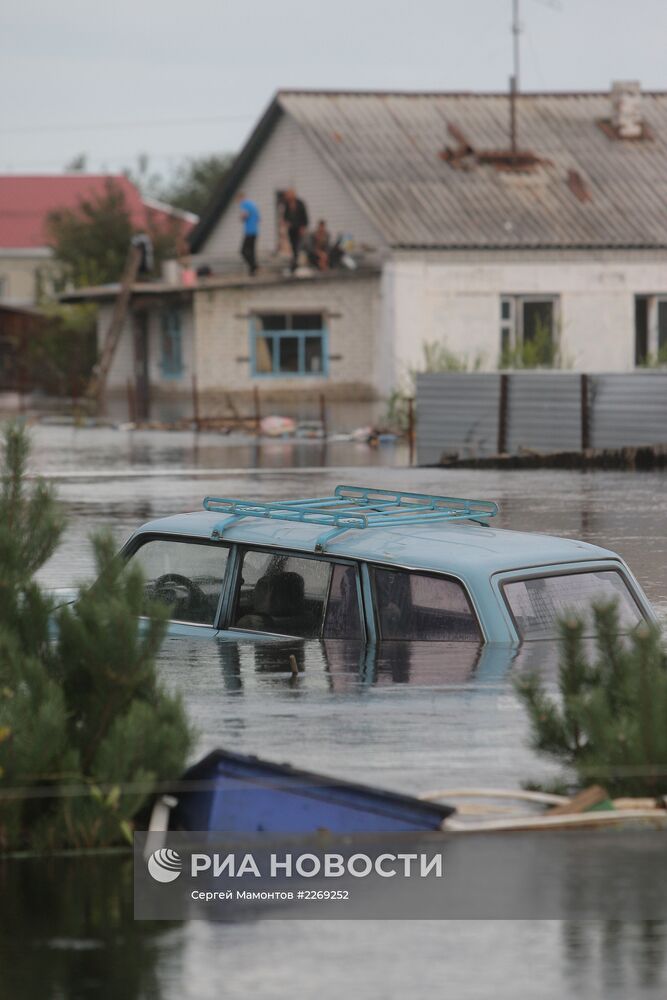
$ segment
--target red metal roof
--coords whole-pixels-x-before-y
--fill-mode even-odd
[[[0,175],[0,248],[23,249],[43,247],[47,246],[46,219],[51,211],[64,208],[75,209],[82,199],[105,196],[108,182],[112,182],[122,190],[133,222],[138,230],[145,229],[149,221],[173,225],[176,219],[181,226],[184,237],[192,227],[192,221],[186,214],[169,208],[144,203],[136,186],[123,175],[98,175],[77,173],[65,175]]]

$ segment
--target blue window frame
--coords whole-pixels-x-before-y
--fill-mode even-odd
[[[328,334],[322,313],[295,314],[287,313],[264,313],[253,316],[250,321],[251,375],[258,377],[324,377],[328,376]]]
[[[182,344],[181,313],[179,309],[173,308],[163,311],[161,319],[161,370],[164,378],[180,378],[183,373]]]

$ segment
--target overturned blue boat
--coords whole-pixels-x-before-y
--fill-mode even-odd
[[[290,835],[315,833],[323,830],[340,834],[438,831],[444,820],[456,811],[453,807],[338,779],[245,755],[217,749],[185,772],[169,824],[171,829],[231,834],[269,833]]]

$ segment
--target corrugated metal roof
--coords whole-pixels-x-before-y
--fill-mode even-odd
[[[291,115],[392,247],[466,248],[471,247],[667,247],[667,92],[642,94],[642,116],[653,138],[638,141],[610,139],[597,124],[611,115],[611,97],[606,93],[523,94],[518,97],[518,149],[530,150],[546,163],[530,174],[504,173],[471,160],[469,170],[456,169],[440,157],[444,148],[458,145],[448,131],[449,124],[459,128],[475,151],[509,149],[509,102],[507,94],[432,94],[282,91],[275,100],[284,113]],[[591,198],[582,202],[568,184],[568,172],[576,170]]]

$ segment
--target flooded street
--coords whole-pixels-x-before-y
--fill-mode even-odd
[[[84,871],[80,864],[40,866],[28,861],[0,865],[2,895],[23,900],[16,913],[5,906],[0,941],[0,997],[19,1000],[40,996],[183,1000],[255,996],[264,1000],[298,995],[335,1000],[347,993],[359,1000],[432,997],[446,993],[457,998],[658,998],[667,994],[667,926],[584,922],[264,921],[236,927],[202,923],[146,925],[132,921],[130,861],[111,856]],[[528,749],[525,715],[514,694],[511,677],[529,661],[545,670],[553,670],[553,651],[535,646],[515,662],[509,652],[470,644],[415,644],[379,650],[375,658],[340,640],[262,646],[176,638],[165,641],[158,666],[167,683],[181,690],[199,735],[196,756],[218,746],[412,794],[439,787],[474,786],[515,787],[527,779],[545,781],[558,772]],[[216,435],[41,427],[34,430],[33,469],[51,478],[69,515],[64,543],[40,576],[48,587],[70,586],[91,573],[90,531],[110,527],[120,544],[137,525],[154,517],[198,508],[205,494],[270,499],[328,494],[338,482],[496,500],[501,506],[499,526],[580,538],[616,550],[626,559],[660,616],[667,624],[667,474],[475,471],[406,468],[405,450],[388,444],[376,449],[350,443],[232,441]],[[295,685],[289,678],[289,653],[295,654],[303,672]]]

